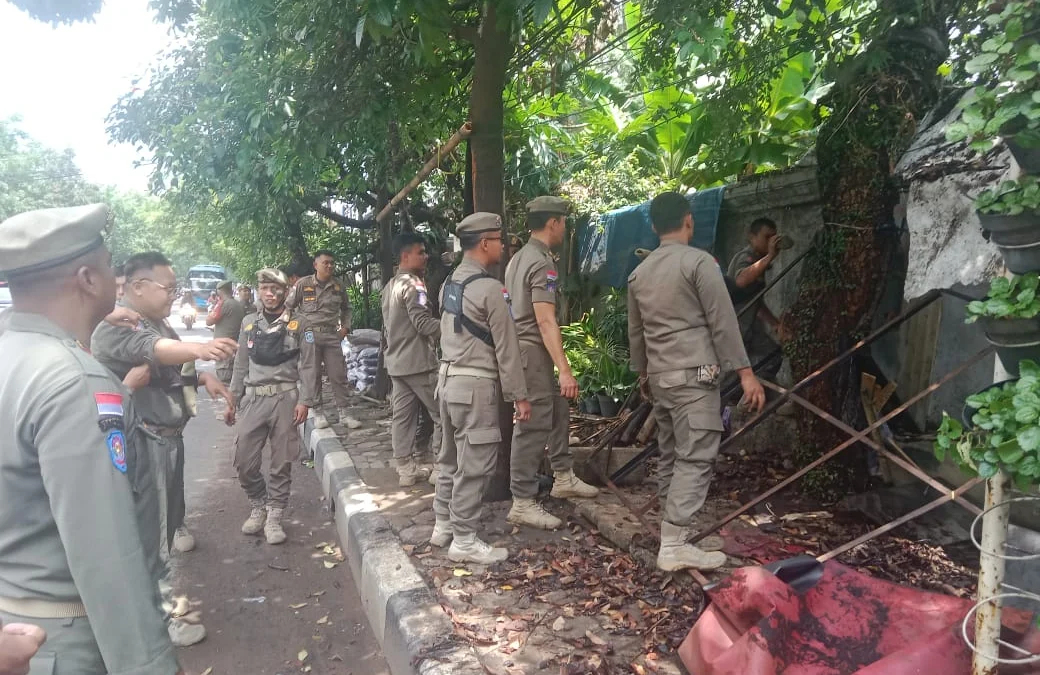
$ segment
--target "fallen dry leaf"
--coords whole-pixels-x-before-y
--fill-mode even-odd
[[[291,609],[296,610],[300,609],[304,607],[308,606],[309,603],[304,602],[304,603],[293,604],[289,606]]]
[[[298,654],[298,659],[301,663],[302,662],[306,661],[309,655],[308,651],[306,650],[301,650]]]
[[[506,584],[508,585],[504,585],[500,586],[500,590],[506,591],[510,591],[514,589],[515,588],[511,585]]]
[[[463,568],[455,568],[453,572],[455,577],[461,577],[472,576],[472,572]]]
[[[327,614],[315,622],[319,625],[324,625],[328,623],[329,616]]]
[[[328,542],[323,541],[315,545],[314,546],[315,549],[321,549],[325,548],[329,546]]]
[[[587,630],[585,633],[586,638],[587,638],[594,644],[598,646],[604,646],[608,643],[590,630]]]
[[[311,593],[309,597],[320,597],[326,594],[327,590],[320,590],[322,591],[317,591],[313,593]]]
[[[337,562],[329,561],[330,560],[327,560],[323,561],[324,566],[326,569],[330,569],[335,568],[338,564]]]
[[[565,619],[561,616],[554,621],[551,626],[554,632],[559,632],[565,629],[566,625]]]
[[[212,667],[208,667],[200,674],[203,675],[211,675],[213,669]]]

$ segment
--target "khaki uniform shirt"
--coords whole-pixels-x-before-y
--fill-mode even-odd
[[[286,332],[282,347],[283,352],[302,349],[308,344],[303,340],[300,322],[292,317],[288,311],[271,322],[263,312],[247,317],[241,322],[239,340],[240,347],[236,355],[231,386],[231,391],[237,401],[242,401],[246,387],[299,382],[301,378],[301,359],[299,354],[294,358],[289,359],[278,365],[262,365],[249,358],[249,352],[252,345],[252,334],[257,327],[265,333],[273,332],[285,326]]]
[[[441,360],[447,364],[498,371],[503,395],[506,401],[526,400],[528,396],[522,369],[519,343],[507,298],[508,293],[497,280],[484,278],[473,281],[466,287],[463,298],[463,311],[469,319],[491,333],[495,346],[493,348],[471,334],[463,326],[461,332],[455,333],[455,315],[445,311],[441,315]],[[487,273],[486,269],[466,256],[449,278],[460,282],[478,273]],[[443,286],[440,297],[443,308]]]
[[[509,262],[505,276],[506,287],[512,299],[512,308],[518,336],[520,343],[544,345],[534,310],[534,303],[545,303],[556,304],[557,282],[558,277],[555,262],[548,247],[533,237]]]
[[[162,339],[181,340],[167,320],[157,323],[143,318],[136,330],[129,327],[118,327],[103,322],[96,328],[91,340],[91,350],[95,357],[121,379],[136,365],[151,364],[151,380],[148,385],[134,393],[135,406],[142,420],[150,425],[166,428],[184,427],[191,415],[184,393],[185,380],[182,376],[182,365],[170,366],[160,364],[155,357],[155,345]]]
[[[344,285],[334,277],[325,283],[319,282],[315,275],[310,275],[300,279],[290,292],[285,306],[290,309],[296,309],[295,316],[311,328],[321,327],[334,329],[340,326],[349,331],[351,324],[351,305]]]
[[[92,631],[110,675],[173,675],[179,668],[159,607],[157,577],[149,565],[148,551],[157,547],[143,545],[138,520],[142,513],[133,493],[151,483],[146,455],[138,459],[133,442],[134,415],[129,393],[117,379],[64,331],[42,316],[12,311],[0,340],[0,505],[0,596],[16,599],[38,599],[56,602],[80,601],[85,605]]]
[[[238,339],[243,320],[247,313],[244,305],[236,299],[230,297],[222,300],[220,310],[220,315],[214,326],[214,338],[223,338]]]
[[[665,242],[636,267],[628,279],[628,312],[631,366],[634,371],[653,374],[716,365],[725,370],[736,370],[750,366],[741,337],[734,310],[718,265],[712,256],[701,250],[675,242]]]
[[[388,375],[401,377],[436,370],[438,364],[435,345],[439,342],[441,333],[440,320],[434,316],[423,280],[409,273],[400,273],[391,279],[381,291],[381,309],[387,345],[384,355]]]
[[[759,261],[761,257],[754,252],[750,246],[746,246],[737,253],[731,261],[728,270],[728,275],[735,281],[737,276],[746,269]],[[745,312],[738,319],[742,336],[745,342],[749,340],[754,332],[758,330],[764,330],[757,316],[759,309],[764,301],[760,299],[755,302],[753,307]],[[761,278],[749,286],[745,287],[745,291],[753,295],[758,295],[766,286],[765,278]],[[741,303],[735,307],[735,311],[740,312],[748,303]]]

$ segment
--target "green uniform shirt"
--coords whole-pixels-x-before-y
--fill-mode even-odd
[[[117,379],[65,332],[43,316],[12,311],[0,339],[0,503],[0,597],[83,603],[109,675],[171,675],[179,670],[159,607],[157,582],[139,532],[135,487],[146,486],[147,464],[138,461],[133,443],[133,416],[129,394]]]
[[[381,291],[381,308],[387,343],[384,358],[388,375],[400,377],[436,370],[438,365],[435,345],[440,341],[440,320],[432,314],[426,288],[422,279],[409,273],[400,273],[391,279]]]
[[[168,366],[160,364],[155,357],[155,346],[162,338],[180,340],[179,336],[166,320],[158,324],[144,318],[136,329],[103,323],[96,328],[91,341],[93,355],[120,378],[124,378],[131,368],[143,364],[151,364],[151,380],[147,386],[135,392],[134,399],[138,414],[144,422],[157,427],[172,428],[181,427],[188,421],[190,414],[184,398],[184,380],[181,375],[182,366]]]
[[[246,387],[297,382],[301,380],[301,356],[303,348],[314,348],[310,343],[305,343],[301,338],[301,326],[298,320],[291,318],[288,312],[280,316],[274,321],[269,321],[264,312],[244,318],[241,323],[238,338],[240,346],[235,359],[231,389],[236,401],[243,401]],[[250,352],[253,348],[253,332],[258,329],[265,334],[285,330],[285,335],[282,345],[282,352],[287,353],[296,350],[297,355],[277,365],[265,365],[257,363],[250,357]],[[301,400],[310,401],[310,396],[304,396],[301,391]]]
[[[286,299],[286,307],[297,310],[294,315],[303,321],[309,329],[322,328],[333,330],[339,326],[349,330],[351,323],[351,306],[345,286],[335,277],[324,283],[319,281],[315,275],[310,275],[299,280]]]

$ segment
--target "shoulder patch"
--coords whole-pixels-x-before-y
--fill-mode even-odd
[[[304,332],[304,341],[310,344],[310,343],[314,343],[315,340],[313,331],[308,331]]]
[[[249,323],[245,328],[245,331],[248,332],[253,330],[254,326],[254,324],[253,323]]]
[[[125,436],[121,430],[112,430],[107,434],[106,443],[109,451],[111,462],[116,469],[125,474],[127,470],[127,464],[125,442]]]
[[[299,324],[298,320],[290,320],[287,326],[288,330],[293,331],[295,331],[299,329]]]
[[[558,277],[558,273],[554,270],[549,269],[546,273],[547,281],[547,290],[550,292],[555,292],[557,284]]]

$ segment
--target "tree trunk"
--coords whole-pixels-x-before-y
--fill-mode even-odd
[[[469,149],[472,159],[473,210],[495,213],[504,216],[504,107],[503,98],[508,64],[513,47],[508,26],[501,26],[494,3],[488,2],[475,42],[475,62],[470,100],[470,120],[473,125],[473,132],[469,140]],[[512,430],[512,405],[503,403],[500,407],[500,423],[502,442],[495,473],[489,482],[485,498],[488,502],[509,499],[509,464]],[[507,236],[503,216],[503,237]]]
[[[818,135],[817,154],[824,226],[813,241],[809,257],[805,260],[796,301],[783,315],[782,324],[792,338],[785,346],[796,382],[847,349],[869,331],[899,245],[899,230],[893,226],[893,210],[899,202],[899,188],[891,171],[913,138],[917,123],[937,101],[940,82],[936,70],[946,56],[946,34],[929,28],[894,31],[848,65],[824,104],[831,110]],[[858,363],[852,359],[817,379],[803,394],[811,402],[858,428],[863,426]],[[863,484],[867,472],[855,453],[845,453],[845,462],[827,464],[806,480],[805,487],[823,497],[838,497]],[[805,463],[844,440],[847,436],[813,415],[805,414],[798,422],[803,451],[798,461]],[[884,63],[878,70],[869,71],[867,63]]]
[[[286,214],[283,221],[287,238],[287,243],[294,263],[299,265],[310,260],[306,242],[303,232],[301,222],[302,212],[293,212]]]

